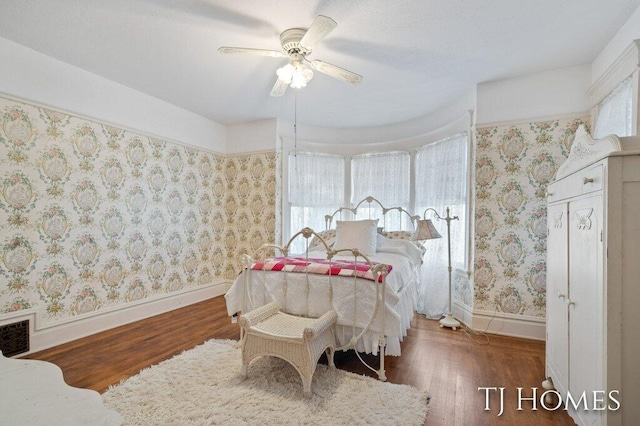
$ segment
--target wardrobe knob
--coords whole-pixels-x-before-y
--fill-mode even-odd
[[[584,177],[583,180],[583,184],[593,183],[595,181],[593,180],[595,179],[591,178]]]
[[[560,298],[565,298],[566,296],[566,295],[559,292],[558,291],[557,297]]]

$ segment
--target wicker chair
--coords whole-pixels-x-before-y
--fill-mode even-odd
[[[334,325],[337,320],[337,314],[333,311],[329,311],[317,319],[300,317],[281,312],[277,302],[272,302],[241,316],[239,322],[243,334],[242,357],[243,364],[241,370],[242,375],[246,378],[250,362],[254,359],[261,356],[273,356],[281,358],[289,363],[297,370],[301,377],[303,385],[304,397],[311,397],[311,381],[321,354],[326,351],[329,367],[335,368],[334,361],[335,342]]]

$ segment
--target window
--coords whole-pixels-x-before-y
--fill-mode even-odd
[[[289,154],[289,174],[288,172],[290,213],[290,230],[288,238],[306,226],[318,231],[325,229],[324,215],[332,212],[343,206],[344,198],[345,168],[345,161],[343,157],[323,154],[303,153]],[[302,238],[297,238],[292,247],[293,252],[304,252],[304,242]]]
[[[466,269],[468,214],[467,202],[468,162],[468,136],[463,133],[425,146],[417,152],[415,164],[416,204],[416,214],[423,214],[427,208],[433,208],[440,217],[446,217],[446,208],[450,207],[450,217],[458,216],[459,220],[450,220],[451,246],[451,265],[456,269]],[[447,221],[439,219],[430,210],[425,216],[432,221],[443,238],[424,241],[425,250],[421,274],[421,283],[418,289],[418,312],[425,314],[429,318],[438,318],[448,310],[448,258]]]
[[[354,205],[368,196],[374,196],[384,207],[402,207],[408,210],[410,202],[410,171],[411,157],[408,152],[388,152],[353,156],[351,163],[351,173],[352,189],[351,204]],[[388,213],[385,224],[378,224],[388,229],[401,230],[399,229],[411,229],[411,224],[407,224],[409,218],[405,215]],[[358,218],[376,217],[381,218],[382,214],[378,206],[370,207],[366,204],[362,204],[358,213]]]
[[[446,217],[446,208],[450,207],[450,216],[459,216],[459,221],[451,221],[451,243],[452,265],[461,269],[465,269],[467,212],[467,153],[468,139],[466,134],[460,134],[428,145],[420,149],[416,156],[415,172],[416,186],[416,214],[421,214],[428,208],[432,208],[442,217]],[[427,218],[431,219],[436,227],[446,240],[446,222],[435,217],[432,212],[428,212]],[[435,245],[429,242],[427,246]]]
[[[612,134],[619,136],[629,136],[633,135],[632,130],[633,120],[632,116],[633,94],[633,81],[631,76],[618,85],[611,93],[598,104],[597,115],[595,127],[593,134],[594,138],[600,138]]]

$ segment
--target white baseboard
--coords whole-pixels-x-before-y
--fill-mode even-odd
[[[469,307],[463,304],[456,302],[454,305],[454,314],[457,319],[476,331],[481,331],[496,334],[544,341],[546,338],[546,322],[545,318],[504,313],[480,310],[473,310]]]
[[[38,309],[28,309],[0,315],[0,325],[8,324],[29,319],[30,351],[17,356],[21,356],[46,349],[103,331],[147,318],[215,297],[222,295],[227,291],[232,283],[224,281],[217,283],[188,289],[147,299],[121,306],[112,307],[100,310],[94,313],[80,315],[56,322],[46,322],[41,313]]]

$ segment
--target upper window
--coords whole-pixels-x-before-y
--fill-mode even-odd
[[[410,173],[411,157],[408,152],[387,152],[354,156],[351,162],[352,191],[351,198],[352,206],[368,196],[374,196],[384,207],[402,207],[408,210],[410,201]],[[385,223],[379,225],[388,229],[408,229],[412,226],[408,223],[408,216],[391,212],[385,216]],[[363,203],[358,212],[358,218],[374,217],[379,218],[383,217],[379,207],[374,204]]]
[[[633,92],[633,79],[629,77],[621,83],[605,98],[598,105],[595,127],[593,134],[594,138],[600,138],[612,134],[619,136],[631,136],[633,120],[632,118]]]
[[[345,167],[345,159],[341,156],[307,153],[291,153],[289,157],[289,171],[288,175],[289,187],[290,219],[290,236],[304,227],[310,227],[316,231],[320,231],[325,229],[324,215],[328,214],[342,206],[344,201]],[[304,251],[302,238],[298,238],[291,249],[299,252]]]
[[[446,208],[450,208],[450,216],[457,216],[460,220],[451,223],[451,247],[452,263],[459,268],[465,268],[467,209],[467,188],[468,174],[467,153],[468,139],[466,134],[462,133],[440,141],[427,145],[419,150],[416,156],[416,166],[415,170],[416,182],[416,214],[422,215],[427,208],[432,208],[442,217],[446,217]],[[426,217],[432,220],[442,234],[441,221],[435,219],[431,211]]]

